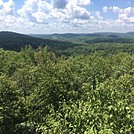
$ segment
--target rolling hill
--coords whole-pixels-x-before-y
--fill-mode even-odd
[[[6,50],[11,50],[20,51],[22,47],[25,47],[26,45],[30,45],[34,48],[37,48],[39,46],[47,46],[51,49],[49,50],[56,51],[58,49],[62,50],[66,49],[70,47],[78,46],[81,44],[78,44],[72,43],[68,41],[64,42],[66,41],[62,41],[47,39],[43,39],[35,37],[31,37],[31,36],[18,33],[10,32],[2,31],[4,32],[0,32],[0,48],[2,48]]]
[[[84,54],[88,54],[94,52],[99,52],[104,53],[104,55],[117,53],[119,52],[123,52],[134,53],[134,34],[133,32],[118,34],[120,33],[104,33],[84,34],[74,34],[70,33],[62,34],[42,35],[43,34],[35,35],[26,35],[12,32],[8,32],[4,31],[6,32],[0,32],[0,48],[2,48],[6,50],[12,50],[19,51],[26,46],[29,45],[36,49],[37,48],[40,46],[48,46],[48,49],[55,53],[58,56],[64,55],[66,56]]]
[[[98,43],[107,42],[111,43],[109,42],[120,43],[134,43],[134,32],[122,33],[117,33],[106,32],[102,33],[92,33],[76,34],[72,33],[58,34],[58,33],[47,35],[49,34],[31,34],[30,36],[36,37],[44,39],[48,39],[62,41],[69,41],[77,43],[82,43],[86,44],[91,43]]]

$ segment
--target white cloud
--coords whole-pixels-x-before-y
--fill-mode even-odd
[[[84,20],[86,20],[90,18],[90,12],[85,9],[85,8],[78,7],[74,9],[73,12],[73,16],[74,18],[78,18]]]
[[[126,23],[129,22],[131,23],[134,22],[133,19],[134,21],[134,8],[133,7],[129,7],[122,9],[116,6],[113,6],[109,7],[103,7],[103,12],[105,12],[105,13],[109,11],[114,11],[112,12],[118,15],[118,20],[126,22]]]
[[[9,0],[8,2],[4,2],[1,0],[0,1],[0,16],[13,15],[14,15],[14,8],[15,4],[13,0]]]
[[[66,7],[67,1],[65,0],[52,0],[52,4],[54,8],[63,9]]]
[[[79,0],[79,5],[82,6],[87,6],[91,4],[91,0]]]
[[[134,15],[133,17],[129,17],[129,22],[134,23]]]
[[[29,19],[34,19],[32,17],[32,13],[34,13],[34,11],[37,7],[37,4],[38,0],[26,0],[24,4],[21,9],[18,9],[17,11],[18,15],[19,15],[24,18]]]
[[[49,13],[51,17],[58,20],[59,21],[62,19],[67,19],[71,17],[66,15],[67,14],[66,10],[53,9],[53,11],[52,9],[50,13]]]
[[[38,33],[69,32],[90,32],[111,31],[117,31],[134,30],[134,8],[132,7],[128,7],[123,9],[116,6],[107,7],[103,7],[103,11],[106,15],[110,15],[110,13],[116,14],[117,18],[110,18],[112,19],[103,18],[101,12],[99,11],[90,11],[88,5],[92,6],[91,4],[91,0],[37,0],[25,0],[25,1],[21,8],[16,11],[15,10],[15,4],[13,0],[9,0],[8,2],[4,2],[0,0],[0,30],[10,30],[17,31],[25,33]]]
[[[45,12],[50,12],[48,11],[52,10],[53,6],[51,5],[52,4],[45,1],[39,0],[38,4],[37,2],[38,7],[38,11]]]
[[[110,10],[111,10],[115,13],[121,12],[120,11],[121,9],[119,7],[115,6],[111,7],[110,6]]]
[[[0,1],[0,30],[5,30],[12,29],[13,31],[12,27],[13,29],[13,25],[14,27],[16,22],[15,9],[15,4],[13,0],[10,0],[6,2],[4,2],[1,0]]]
[[[109,8],[105,6],[104,8],[103,6],[103,12],[107,13],[109,9]]]
[[[67,7],[72,9],[73,8],[79,6],[83,7],[87,6],[91,4],[91,0],[68,0]]]
[[[37,23],[45,23],[43,24],[47,23],[48,18],[49,20],[49,15],[43,12],[38,11],[38,12],[32,14],[32,18],[33,17],[36,19]]]
[[[132,7],[128,7],[124,9],[120,9],[117,11],[118,15],[118,19],[121,20],[125,21],[127,24],[127,22],[130,23],[134,23],[134,8]]]
[[[84,0],[86,1],[80,0],[52,0],[50,4],[49,2],[42,0],[26,0],[24,4],[21,8],[17,10],[18,15],[24,19],[31,21],[31,22],[44,23],[46,24],[47,22],[53,23],[54,21],[54,19],[56,19],[55,21],[69,22],[72,20],[78,18],[76,19],[86,20],[90,19],[90,12],[84,7],[86,6],[92,3],[91,2],[90,0]],[[52,22],[49,21],[49,18],[52,21]]]

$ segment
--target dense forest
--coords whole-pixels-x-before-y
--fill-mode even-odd
[[[134,54],[134,43],[128,44],[130,43],[109,43],[103,42],[105,43],[91,43],[87,45],[84,45],[76,46],[72,48],[69,47],[69,48],[62,50],[59,49],[55,52],[57,56],[58,56],[64,55],[68,57],[70,56],[79,55],[83,54],[81,55],[86,55],[97,52],[104,56],[106,56],[120,53],[121,52],[126,52],[130,54]]]
[[[133,134],[134,132],[134,39],[133,32],[121,34],[109,33],[79,34],[64,34],[42,35],[26,35],[10,32],[0,32],[0,134]]]
[[[29,36],[36,37],[44,39],[48,39],[61,41],[65,40],[63,41],[68,41],[82,44],[85,43],[83,44],[94,43],[102,43],[106,42],[108,43],[112,42],[117,43],[134,43],[134,32],[122,33],[115,33],[107,32],[104,32],[100,33],[90,33],[76,34],[72,33],[58,34],[59,33],[51,34],[32,34]]]
[[[37,49],[33,49],[32,47],[28,46],[24,48],[19,52],[0,49],[0,134],[133,134],[134,132],[134,46],[131,44],[109,44],[105,43],[103,44],[95,44],[84,46],[78,46],[73,48],[69,48],[65,50],[59,50],[54,53],[49,50],[49,47],[40,47]]]
[[[76,46],[80,46],[79,42],[78,44],[72,42],[66,41],[53,40],[49,39],[44,39],[33,37],[26,35],[18,33],[10,32],[2,31],[4,32],[0,32],[0,48],[3,48],[5,50],[9,50],[20,51],[22,47],[23,48],[28,45],[30,45],[35,49],[36,49],[40,46],[48,46],[51,51],[56,52],[58,50],[64,50],[68,48],[71,48]]]

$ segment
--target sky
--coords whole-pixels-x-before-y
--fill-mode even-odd
[[[134,0],[0,0],[0,31],[11,31],[26,34],[42,34],[63,33],[84,33],[107,32],[127,32],[134,31]]]

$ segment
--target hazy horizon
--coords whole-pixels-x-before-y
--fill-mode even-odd
[[[130,33],[134,33],[134,31],[120,32],[91,32],[85,33],[87,32],[83,33],[76,33],[72,32],[68,33],[70,32],[62,33],[23,33],[14,31],[10,31],[6,30],[8,31],[0,31],[1,32],[10,32],[8,33],[12,32],[10,33],[15,33],[27,35],[35,35],[33,34],[38,35],[39,34],[40,35],[44,35],[42,34],[46,35],[59,34],[98,34],[101,33],[99,34],[103,33],[101,34],[106,33],[121,34]]]

